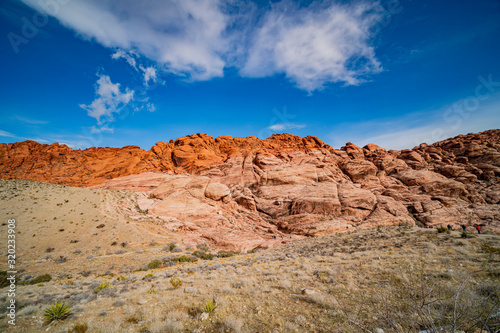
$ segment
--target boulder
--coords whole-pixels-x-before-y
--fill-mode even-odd
[[[217,201],[225,197],[230,195],[230,191],[228,187],[224,184],[211,182],[212,183],[209,183],[205,190],[205,196],[210,199]]]

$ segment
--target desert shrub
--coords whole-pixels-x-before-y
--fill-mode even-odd
[[[43,274],[45,275],[41,275],[31,280],[30,280],[28,284],[32,285],[51,281],[52,278],[50,274]]]
[[[226,318],[223,321],[224,327],[230,331],[230,332],[234,332],[237,333],[241,332],[243,324],[243,320],[240,318],[235,318],[231,316]]]
[[[197,247],[197,249],[204,252],[208,252],[209,250],[209,246],[206,244],[199,244],[195,247]]]
[[[207,253],[203,251],[202,251],[197,250],[192,253],[195,257],[205,260],[211,260],[216,256],[210,253]]]
[[[48,324],[55,321],[57,322],[61,321],[65,319],[71,314],[71,310],[70,306],[66,303],[61,301],[62,302],[56,302],[48,307],[44,312],[43,316],[45,324]]]
[[[448,228],[444,227],[438,227],[437,230],[438,233],[445,233],[449,234],[450,232],[450,230]]]
[[[108,288],[109,288],[112,286],[108,283],[110,282],[105,281],[103,282],[101,282],[98,286],[94,288],[94,292],[97,293],[98,293],[102,290]]]
[[[241,252],[230,251],[226,251],[222,250],[217,253],[219,258],[226,258],[234,256],[239,254]]]
[[[176,243],[174,242],[170,242],[172,243],[168,244],[168,246],[171,252],[176,246]]]
[[[55,249],[52,247],[47,247],[49,248],[45,249],[45,252],[49,253],[54,251]]]
[[[39,310],[38,306],[34,305],[29,305],[18,311],[17,315],[22,316],[29,316],[34,314],[39,311]]]
[[[88,329],[88,324],[86,323],[77,323],[67,331],[69,332],[67,333],[86,333]]]
[[[500,284],[491,282],[483,274],[473,273],[466,276],[465,273],[455,275],[452,279],[442,275],[427,272],[424,267],[419,268],[402,266],[387,276],[383,284],[375,283],[369,292],[338,286],[334,292],[335,299],[331,306],[337,309],[338,322],[344,322],[344,327],[339,331],[356,330],[363,326],[370,330],[377,328],[386,328],[390,331],[395,328],[394,332],[436,332],[440,331],[455,332],[461,331],[472,332],[483,330],[489,332],[497,332],[500,328],[500,318],[494,315],[500,312],[499,294],[500,296]]]
[[[484,253],[492,255],[497,254],[497,255],[500,254],[500,248],[497,248],[485,243],[484,242],[481,246],[481,249]]]
[[[147,274],[143,277],[143,281],[145,279],[151,278],[155,275],[153,274],[155,273],[151,272]]]
[[[171,285],[176,289],[180,288],[182,285],[182,281],[177,277],[172,277],[170,280]]]
[[[217,299],[216,297],[212,297],[211,299],[206,299],[203,304],[201,310],[202,313],[206,313],[211,314],[215,311],[218,306]]]
[[[162,263],[159,259],[155,259],[149,263],[148,266],[149,269],[154,269],[158,268],[162,266]]]
[[[140,310],[128,310],[125,312],[129,315],[126,318],[126,322],[133,324],[137,324],[142,321],[144,320],[144,313]]]
[[[185,255],[182,255],[182,256],[175,258],[171,259],[172,261],[177,262],[196,262],[198,259],[195,257],[189,257]]]

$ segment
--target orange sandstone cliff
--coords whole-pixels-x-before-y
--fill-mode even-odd
[[[463,224],[471,227],[480,224],[496,232],[500,231],[500,129],[474,134],[462,135],[429,145],[425,144],[401,151],[388,150],[371,143],[361,148],[349,142],[337,151],[312,135],[304,138],[286,134],[274,135],[262,141],[256,137],[236,138],[225,136],[214,138],[205,134],[189,135],[167,143],[159,142],[148,151],[132,145],[121,148],[91,148],[84,150],[74,150],[59,144],[45,145],[30,141],[0,145],[0,179],[25,179],[76,186],[124,189],[148,193],[139,203],[142,210],[147,210],[182,230],[200,230],[204,238],[220,244],[238,244],[241,240],[230,240],[234,226],[251,224],[259,232],[311,236],[375,225],[414,224],[433,226],[452,224],[456,227]],[[228,234],[220,233],[226,227]]]

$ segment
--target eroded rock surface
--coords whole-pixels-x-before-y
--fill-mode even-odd
[[[0,145],[0,176],[4,179],[14,178],[35,180],[76,186],[131,190],[144,193],[138,202],[140,208],[164,220],[169,228],[199,233],[206,239],[221,246],[243,249],[298,237],[319,235],[380,225],[415,224],[430,226],[451,225],[457,228],[462,224],[472,226],[480,223],[486,229],[500,232],[500,130],[491,130],[482,133],[462,135],[430,145],[425,144],[401,151],[388,151],[372,143],[362,148],[350,143],[338,150],[311,136],[304,138],[286,134],[274,135],[264,141],[254,137],[238,138],[227,136],[214,138],[205,134],[190,135],[167,143],[159,142],[148,151],[132,146],[121,148],[94,148],[83,150],[72,150],[63,144],[42,145],[32,141]]]

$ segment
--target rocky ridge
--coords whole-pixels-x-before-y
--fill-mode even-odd
[[[471,228],[478,224],[496,232],[500,231],[500,130],[491,130],[482,133],[462,135],[429,145],[425,144],[401,151],[388,150],[370,143],[362,148],[348,142],[341,150],[334,149],[315,137],[302,138],[287,134],[278,134],[262,141],[255,137],[237,138],[226,136],[214,138],[205,134],[190,135],[167,143],[159,142],[148,151],[132,146],[121,148],[92,148],[84,150],[73,150],[64,145],[42,145],[32,141],[0,145],[0,179],[28,179],[84,187],[126,189],[142,193],[137,201],[138,209],[164,221],[164,226],[173,230],[202,233],[203,238],[223,247],[246,248],[287,237],[314,236],[372,226],[401,224],[435,226],[452,224],[456,229],[463,223]],[[247,236],[245,241],[237,231],[244,231]]]

